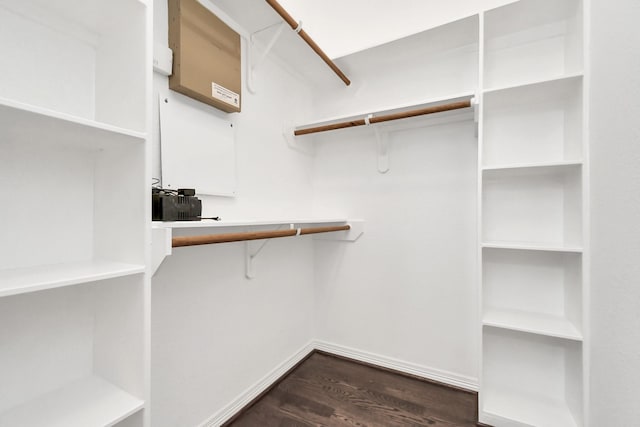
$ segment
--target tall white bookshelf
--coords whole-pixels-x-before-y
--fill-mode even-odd
[[[584,121],[586,106],[584,66],[584,6],[581,0],[523,0],[482,13],[481,18],[481,107],[479,129],[479,198],[481,313],[480,422],[498,426],[588,426],[585,417],[585,297],[585,255],[588,249],[586,231],[587,145]]]
[[[145,412],[148,384],[148,305],[149,283],[147,265],[150,225],[147,164],[151,67],[151,5],[139,0],[87,1],[4,0],[0,4],[0,68],[4,77],[0,80],[0,180],[11,195],[10,207],[2,209],[0,259],[0,426],[146,426]]]

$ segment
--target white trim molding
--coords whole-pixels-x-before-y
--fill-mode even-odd
[[[228,420],[242,409],[253,400],[283,377],[288,371],[314,351],[314,342],[312,341],[303,347],[257,382],[251,386],[244,392],[237,396],[234,400],[211,417],[197,427],[218,427]]]
[[[471,391],[477,392],[479,388],[477,378],[462,375],[434,368],[424,366],[356,349],[318,340],[313,343],[315,349],[336,355],[356,360],[362,362],[397,371],[429,380],[465,389]]]
[[[197,427],[218,427],[227,421],[263,392],[272,386],[290,370],[316,350],[321,351],[343,357],[433,381],[476,392],[478,391],[478,379],[416,364],[323,341],[316,340],[310,342],[270,372],[260,380],[238,396],[234,400],[211,417]]]

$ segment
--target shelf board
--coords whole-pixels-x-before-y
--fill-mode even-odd
[[[490,241],[482,243],[482,248],[515,250],[523,250],[546,251],[554,252],[575,253],[582,253],[584,248],[577,246],[566,246],[542,243],[524,242],[504,242]]]
[[[101,427],[112,426],[145,407],[143,401],[129,394],[97,376],[91,376],[69,384],[62,388],[41,396],[33,400],[17,406],[0,415],[0,427],[37,427],[45,425],[49,427]]]
[[[406,105],[393,105],[374,111],[368,111],[356,112],[349,115],[335,116],[322,118],[308,123],[297,125],[294,129],[296,130],[326,125],[338,122],[362,119],[370,114],[376,115],[387,114],[392,114],[410,110],[428,107],[448,102],[456,102],[466,100],[475,97],[475,93],[471,92],[465,92],[463,93],[453,94],[448,96],[430,99],[425,100],[417,104]],[[446,113],[453,114],[460,114],[460,110],[454,110],[448,112],[436,114],[439,116]],[[464,110],[468,115],[468,108]],[[389,124],[389,122],[385,122],[381,124]]]
[[[499,171],[504,170],[525,169],[550,169],[548,170],[556,169],[569,168],[582,166],[583,162],[580,160],[576,160],[574,161],[561,161],[551,162],[529,163],[503,164],[505,165],[490,165],[482,167],[482,171]]]
[[[559,82],[575,80],[579,80],[583,78],[584,74],[583,72],[578,72],[557,76],[558,77],[547,78],[529,81],[516,84],[512,84],[483,89],[483,94],[489,94],[529,87],[555,82]]]
[[[143,143],[146,137],[145,133],[138,132],[109,125],[91,120],[5,99],[0,98],[0,141],[10,141],[18,145],[39,143],[78,147],[94,150],[104,149],[117,144]]]
[[[553,427],[578,427],[575,419],[565,402],[528,395],[524,395],[511,392],[498,392],[494,390],[484,390],[483,395],[483,406],[480,418],[482,422],[498,425],[523,425]]]
[[[564,317],[512,310],[490,309],[485,312],[483,319],[483,325],[548,336],[578,341],[582,341],[582,335],[574,325]]]
[[[4,297],[14,295],[62,287],[135,274],[144,273],[145,265],[128,264],[99,260],[91,260],[71,263],[57,264],[15,269],[0,270],[0,297]]]
[[[300,225],[309,224],[326,224],[345,223],[349,220],[342,218],[322,218],[318,219],[308,218],[302,219],[279,219],[275,220],[261,219],[228,220],[214,221],[210,220],[196,221],[169,221],[165,222],[161,221],[152,221],[152,228],[161,229],[181,229],[204,228],[225,228],[249,226],[285,225],[292,224]]]

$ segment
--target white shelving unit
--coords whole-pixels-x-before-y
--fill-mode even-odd
[[[581,0],[523,0],[486,12],[481,17],[481,107],[479,129],[480,270],[481,298],[481,373],[479,418],[481,422],[497,426],[588,426],[585,416],[584,342],[588,335],[585,322],[586,278],[585,254],[588,250],[585,221],[586,213],[588,158],[584,118],[586,109],[583,61],[583,5]]]
[[[7,427],[19,426],[26,427],[37,427],[45,425],[53,427],[85,427],[90,425],[101,426],[112,426],[125,419],[143,408],[145,402],[136,398],[98,377],[89,376],[10,410],[0,418],[0,426]]]
[[[149,284],[146,264],[149,235],[147,156],[151,71],[151,10],[145,1],[133,0],[97,1],[6,0],[0,6],[0,67],[4,73],[0,86],[0,181],[11,190],[13,206],[0,212],[3,243],[0,252],[0,339],[4,350],[0,354],[0,426],[111,426],[127,419],[128,425],[147,425],[146,415],[130,417],[144,409],[147,391],[148,320],[147,303]]]
[[[583,23],[582,2],[578,0],[547,1],[522,0],[484,13],[484,76],[483,87],[488,89],[520,85],[542,80],[559,78],[583,72]]]

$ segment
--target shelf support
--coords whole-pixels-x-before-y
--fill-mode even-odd
[[[272,239],[266,239],[257,243],[257,245],[254,241],[245,241],[245,277],[248,279],[254,279],[255,277],[253,265],[253,261],[255,258],[264,248]],[[294,224],[290,224],[289,227],[290,229],[294,229]],[[257,246],[258,247],[253,250],[252,249]],[[277,229],[280,230],[281,226]]]
[[[248,58],[247,83],[247,88],[251,94],[256,94],[255,83],[255,72],[264,62],[283,32],[286,27],[286,23],[280,22],[257,31],[251,34],[249,40]],[[256,61],[254,50],[256,46],[256,37],[261,33],[273,28],[277,28],[276,32],[271,38],[257,60]]]

